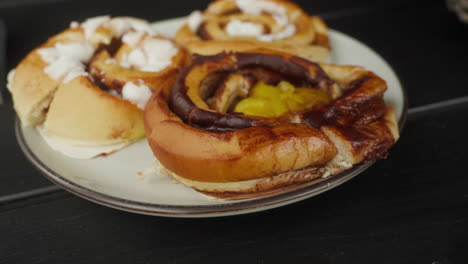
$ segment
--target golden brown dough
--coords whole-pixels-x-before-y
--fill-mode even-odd
[[[385,80],[361,67],[313,63],[288,54],[264,50],[245,53],[224,53],[209,57],[200,57],[180,75],[176,84],[163,87],[162,92],[153,96],[145,110],[145,129],[149,143],[156,157],[175,179],[195,189],[214,196],[229,199],[239,199],[280,192],[281,188],[337,174],[359,163],[386,157],[388,150],[399,137],[397,122],[393,108],[382,101],[386,87]],[[320,109],[293,113],[277,118],[264,118],[228,113],[211,108],[205,95],[211,89],[199,84],[217,74],[237,77],[246,75],[248,80],[262,78],[265,72],[273,76],[280,75],[285,79],[311,88],[327,92],[334,100]],[[254,69],[261,69],[262,75],[250,76]],[[212,80],[215,89],[224,86]],[[218,79],[230,81],[230,76]]]
[[[70,28],[52,37],[43,44],[29,53],[18,65],[10,84],[15,109],[23,126],[32,127],[42,125],[47,134],[91,146],[131,142],[144,137],[143,118],[144,96],[148,96],[166,82],[173,82],[181,68],[186,64],[189,59],[184,49],[169,39],[158,36],[153,32],[148,22],[136,18],[124,17],[112,18],[104,16],[89,19],[80,24],[73,22]],[[168,54],[158,54],[158,49]]]
[[[247,1],[243,0],[218,0],[211,3],[202,14],[196,13],[191,15],[188,22],[176,34],[176,41],[186,46],[191,53],[205,55],[213,55],[224,51],[241,52],[253,49],[264,48],[285,52],[314,61],[327,61],[330,51],[330,45],[328,35],[328,29],[324,21],[315,15],[311,17],[307,14],[297,5],[290,1],[278,0]]]

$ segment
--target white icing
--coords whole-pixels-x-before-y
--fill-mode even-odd
[[[79,22],[75,21],[72,21],[70,24],[70,28],[76,28],[80,25]]]
[[[60,57],[68,57],[72,59],[77,60],[84,63],[88,62],[92,57],[94,53],[94,47],[87,43],[72,43],[68,44],[56,43],[55,47]]]
[[[295,25],[291,24],[288,17],[286,10],[284,7],[273,2],[268,1],[256,0],[235,0],[237,6],[243,13],[255,15],[259,15],[263,13],[267,13],[272,15],[278,25],[284,29],[281,32],[264,35],[256,35],[258,40],[261,41],[268,42],[279,39],[283,39],[292,36],[296,31]]]
[[[82,64],[76,61],[69,58],[63,57],[60,58],[45,68],[44,69],[45,73],[46,73],[53,79],[58,80],[64,77],[75,68],[78,68],[83,67]]]
[[[273,14],[272,16],[277,24],[280,26],[285,26],[289,24],[289,20],[286,14],[282,15]]]
[[[16,72],[16,71],[15,67],[14,69],[10,70],[7,76],[7,85],[6,85],[8,90],[11,92],[12,92],[12,87],[14,76]]]
[[[37,51],[40,56],[41,56],[42,60],[48,63],[51,63],[55,61],[59,58],[59,54],[56,48],[54,47],[50,47],[48,48],[43,48]]]
[[[277,33],[262,35],[258,37],[258,40],[265,42],[269,42],[275,40],[287,38],[294,35],[296,31],[296,28],[294,24],[289,24],[283,29],[284,30]]]
[[[132,31],[123,35],[122,40],[122,42],[127,44],[133,47],[134,46],[138,43],[145,34],[144,32],[138,31]]]
[[[231,36],[258,36],[262,35],[263,31],[263,26],[255,23],[249,22],[245,22],[236,19],[231,21],[226,25],[226,32]]]
[[[170,40],[160,39],[145,39],[141,44],[127,55],[129,56],[123,56],[121,61],[121,65],[126,65],[127,64],[131,66],[137,67],[139,70],[149,72],[158,72],[162,70],[171,65],[172,61],[172,57],[178,53],[178,49]]]
[[[189,16],[187,20],[188,25],[192,32],[196,32],[201,24],[203,23],[204,19],[202,14],[200,11],[196,10],[197,11],[193,11]]]
[[[104,63],[109,64],[115,64],[118,62],[113,58],[109,58],[105,60]]]
[[[38,50],[38,52],[42,59],[49,64],[44,70],[50,77],[56,80],[63,78],[65,83],[73,79],[78,76],[85,76],[89,75],[85,71],[85,67],[84,63],[87,63],[91,58],[94,52],[94,48],[88,43],[70,43],[68,44],[58,43],[53,47],[45,48]]]
[[[110,16],[99,16],[97,17],[90,18],[81,24],[85,34],[85,36],[88,40],[96,30],[97,29],[102,25],[110,21]]]
[[[88,142],[82,142],[71,140],[48,134],[42,126],[38,126],[37,129],[39,133],[45,141],[52,149],[61,153],[69,157],[79,159],[89,159],[94,158],[100,155],[110,154],[127,146],[130,142],[125,142],[114,144],[93,146],[85,145],[90,143]]]
[[[145,55],[142,50],[142,49],[138,48],[140,49],[136,49],[129,53],[128,58],[128,62],[131,66],[132,65],[143,67],[145,65],[146,61]]]
[[[63,80],[63,83],[67,83],[72,80],[76,78],[76,77],[83,76],[89,76],[89,74],[85,71],[84,67],[75,67],[69,71]]]
[[[107,26],[112,29],[113,32],[116,37],[120,37],[124,35],[124,34],[133,30],[134,31],[148,34],[148,35],[152,36],[156,34],[154,30],[151,28],[150,24],[143,20],[134,18],[126,17],[120,17],[112,19],[111,19],[106,26]]]
[[[99,16],[97,17],[90,18],[81,24],[84,31],[86,39],[90,39],[91,37],[98,28],[102,26],[111,30],[114,37],[120,38],[125,34],[131,31],[145,33],[153,37],[156,33],[152,28],[149,23],[144,20],[135,18],[128,17],[124,17],[110,18],[110,16]],[[74,28],[81,25],[75,21],[70,24],[70,27]]]
[[[58,43],[53,47],[44,48],[37,51],[42,59],[49,64],[44,70],[50,77],[56,80],[63,78],[65,83],[72,80],[78,76],[89,76],[85,71],[84,64],[90,61],[95,49],[88,41],[83,43],[70,43],[68,44]],[[146,21],[133,18],[116,18],[112,19],[108,16],[101,16],[90,18],[81,24],[86,38],[89,39],[99,26],[109,27],[117,37],[123,36],[123,41],[132,46],[137,44],[145,34],[152,35],[155,33]],[[142,49],[137,50],[128,56],[129,61],[123,61],[121,65],[128,68],[134,65],[145,71],[159,71],[171,64],[171,59],[178,51],[171,43],[172,47],[168,46],[165,40],[158,40],[155,42],[149,43],[145,43]],[[75,22],[71,22],[71,28],[80,25]],[[154,48],[150,46],[156,44]]]
[[[286,16],[286,11],[284,7],[273,2],[268,1],[254,0],[235,0],[237,6],[243,13],[255,15],[259,15],[263,13],[263,12],[268,13],[275,16]]]
[[[147,39],[143,44],[143,49],[147,57],[147,65],[150,68],[154,68],[150,71],[159,71],[169,66],[172,62],[172,57],[178,53],[178,49],[170,40],[160,39]],[[145,67],[142,67],[145,71]]]
[[[152,94],[152,93],[151,89],[144,84],[142,83],[138,85],[135,84],[131,82],[129,82],[125,84],[125,85],[122,89],[122,98],[129,101],[134,104],[138,107],[143,110]]]
[[[131,27],[125,18],[116,18],[112,19],[105,25],[112,29],[112,31],[116,37],[120,37],[121,36],[125,33],[131,30]]]
[[[131,27],[133,29],[136,31],[140,32],[144,32],[150,35],[154,35],[155,33],[153,29],[150,24],[145,21],[137,19],[131,18],[127,18],[126,21]]]
[[[108,16],[101,16],[88,19],[80,25],[79,23],[74,21],[70,23],[70,28],[82,27],[86,40],[82,43],[58,43],[52,47],[42,48],[37,51],[43,61],[49,64],[44,68],[44,72],[54,79],[66,83],[81,75],[91,77],[85,70],[85,64],[89,62],[95,52],[95,48],[89,41],[91,37],[100,26],[105,27],[111,30],[114,37],[122,37],[124,42],[130,45],[136,45],[145,35],[154,36],[155,32],[147,21],[131,18],[118,18],[112,19]],[[42,127],[37,127],[40,134],[51,148],[69,157],[81,159],[89,159],[105,154],[110,154],[127,146],[130,142],[93,146],[88,142],[71,140],[48,134]],[[135,53],[133,59],[142,70],[153,71],[158,71],[166,67],[171,63],[171,58],[179,51],[169,40],[157,40],[147,40],[140,44],[139,52]],[[122,96],[112,90],[110,94],[120,97],[133,103],[143,110],[153,92],[143,83],[137,84],[129,82],[122,88]],[[7,87],[11,90],[11,84],[15,73],[14,68],[8,75]],[[121,65],[129,68],[133,65],[128,61],[123,61]],[[116,59],[109,59],[104,62],[110,64],[117,63]],[[131,58],[126,54],[123,58]]]
[[[57,43],[54,47],[44,48],[37,51],[43,60],[48,63],[52,63],[62,57],[69,57],[72,59],[76,59],[84,62],[89,61],[94,52],[94,48],[90,45],[86,43],[75,43],[67,44]]]

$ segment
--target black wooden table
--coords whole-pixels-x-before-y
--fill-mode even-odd
[[[439,264],[446,263],[468,263],[468,171],[467,167],[468,131],[468,26],[461,23],[448,11],[443,1],[415,1],[393,0],[377,3],[371,0],[348,1],[343,0],[298,1],[307,12],[323,15],[330,27],[351,35],[369,45],[385,58],[397,72],[409,95],[409,118],[400,140],[392,150],[388,159],[379,162],[353,180],[319,196],[288,206],[258,213],[233,217],[200,219],[181,219],[143,216],[107,208],[84,200],[55,187],[30,165],[21,152],[16,142],[13,126],[15,117],[9,94],[1,86],[4,101],[0,108],[0,153],[2,168],[0,175],[0,263],[413,263]],[[139,16],[153,21],[186,15],[193,9],[204,7],[208,1],[115,1],[5,0],[0,2],[0,16],[7,31],[6,42],[0,44],[6,46],[6,57],[1,58],[1,81],[6,76],[5,70],[14,67],[28,51],[68,25],[69,21],[102,14]]]

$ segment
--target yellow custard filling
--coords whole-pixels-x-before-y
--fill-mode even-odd
[[[330,96],[324,92],[315,89],[307,88],[296,88],[290,82],[282,81],[276,86],[265,84],[263,81],[258,83],[251,89],[249,97],[241,100],[234,108],[234,112],[242,113],[246,115],[265,117],[278,117],[288,113],[319,108],[324,105],[329,103],[331,100]]]

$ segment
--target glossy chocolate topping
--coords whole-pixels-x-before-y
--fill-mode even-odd
[[[172,111],[186,123],[194,127],[210,131],[222,132],[245,128],[253,126],[255,124],[255,120],[236,114],[222,114],[205,110],[199,108],[191,101],[186,92],[188,88],[185,84],[185,78],[194,66],[187,68],[181,73],[172,90],[170,98],[170,103],[169,105]],[[202,60],[206,58],[200,57]]]
[[[192,65],[184,70],[179,77],[174,86],[170,98],[170,107],[174,113],[180,117],[184,122],[192,126],[209,131],[222,132],[245,128],[253,126],[272,124],[272,120],[255,119],[237,114],[225,114],[204,110],[199,108],[192,102],[187,94],[188,88],[185,81],[188,74],[196,67],[203,67],[204,63],[211,62],[220,63],[221,67],[207,74],[206,78],[211,74],[223,72],[236,72],[248,69],[253,69],[244,73],[255,79],[267,79],[268,73],[272,72],[274,77],[269,81],[278,79],[282,76],[296,85],[303,87],[307,87],[323,89],[332,82],[323,70],[317,64],[295,57],[284,57],[279,55],[255,53],[222,53],[214,56],[197,56]]]
[[[224,75],[230,74],[235,72],[247,77],[253,83],[260,80],[272,83],[277,83],[281,80],[288,80],[296,86],[313,88],[326,91],[333,82],[318,64],[294,56],[288,57],[274,54],[252,53],[223,53],[212,56],[197,56],[191,66],[185,69],[179,77],[172,90],[169,103],[171,110],[186,123],[200,129],[216,132],[225,132],[255,126],[266,126],[285,121],[282,119],[257,118],[234,113],[222,113],[201,109],[192,102],[187,93],[190,88],[186,82],[187,75],[191,73],[196,67],[209,68],[219,64],[219,68],[206,72],[202,79],[210,78],[213,74]],[[326,125],[340,126],[365,125],[382,117],[387,110],[381,94],[370,98],[363,96],[356,96],[358,89],[364,86],[368,82],[372,81],[372,77],[364,77],[350,83],[344,95],[318,110],[306,111],[299,114],[301,122],[316,128]],[[221,85],[219,81],[211,81],[217,90]],[[211,62],[211,66],[206,65]],[[225,78],[217,78],[222,80]]]
[[[323,88],[331,84],[331,81],[327,74],[323,71],[319,65],[301,58],[293,56],[286,58],[282,56],[273,54],[249,53],[237,53],[238,63],[238,67],[241,68],[256,66],[260,66],[267,69],[285,76],[283,77],[298,87]],[[311,68],[315,70],[312,73],[310,70]]]

